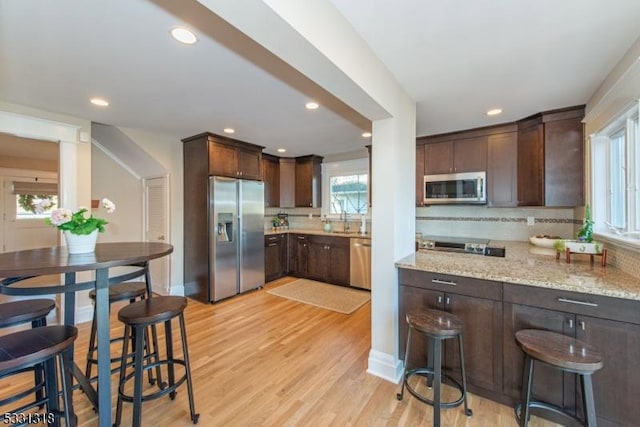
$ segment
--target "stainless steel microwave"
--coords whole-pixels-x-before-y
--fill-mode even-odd
[[[424,175],[424,204],[486,204],[486,172],[476,172],[429,175]]]

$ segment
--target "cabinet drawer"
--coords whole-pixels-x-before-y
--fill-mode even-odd
[[[319,244],[325,244],[334,247],[338,246],[342,246],[349,247],[349,238],[345,237],[322,236],[314,235],[308,235],[308,239],[310,243]]]
[[[265,246],[275,243],[281,243],[284,238],[284,234],[274,234],[272,235],[265,235],[264,238],[265,242]]]
[[[504,283],[504,302],[514,303],[583,315],[638,324],[640,324],[640,301],[631,300],[567,291],[542,288],[531,286]]]
[[[399,282],[401,285],[452,293],[500,301],[502,298],[502,283],[496,282],[479,279],[415,270],[405,269],[399,269]]]

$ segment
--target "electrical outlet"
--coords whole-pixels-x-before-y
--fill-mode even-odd
[[[529,226],[533,226],[535,223],[535,217],[531,216],[528,216],[527,219],[527,225]]]

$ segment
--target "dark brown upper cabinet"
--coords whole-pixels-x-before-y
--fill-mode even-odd
[[[206,143],[207,151],[202,154],[208,158],[208,163],[209,175],[256,180],[262,180],[262,151],[263,147],[245,142],[207,132],[190,137],[182,140],[185,144],[191,144],[197,141]]]
[[[262,154],[262,173],[264,184],[264,201],[265,207],[280,207],[280,165],[278,157],[267,154]]]
[[[424,175],[470,172],[486,171],[487,141],[485,136],[468,137],[462,133],[445,136],[444,138],[454,138],[450,140],[444,140],[440,137],[431,140],[425,139],[424,165],[425,163]]]
[[[321,207],[321,199],[322,195],[321,188],[321,169],[322,157],[315,155],[310,155],[295,158],[295,207],[312,207],[314,208]]]
[[[584,105],[540,113],[518,122],[518,206],[572,207],[584,205],[584,134],[582,120],[584,116]]]
[[[515,125],[510,125],[496,133],[488,136],[487,147],[487,204],[491,207],[515,207],[518,203],[517,195],[518,197],[517,181],[518,183],[517,162],[518,140],[517,129]]]

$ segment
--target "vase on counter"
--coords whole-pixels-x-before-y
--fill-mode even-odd
[[[83,235],[71,233],[70,231],[66,230],[64,232],[65,239],[67,244],[67,249],[69,254],[78,254],[91,253],[95,251],[95,249],[98,233],[98,229],[96,229],[89,234]]]

